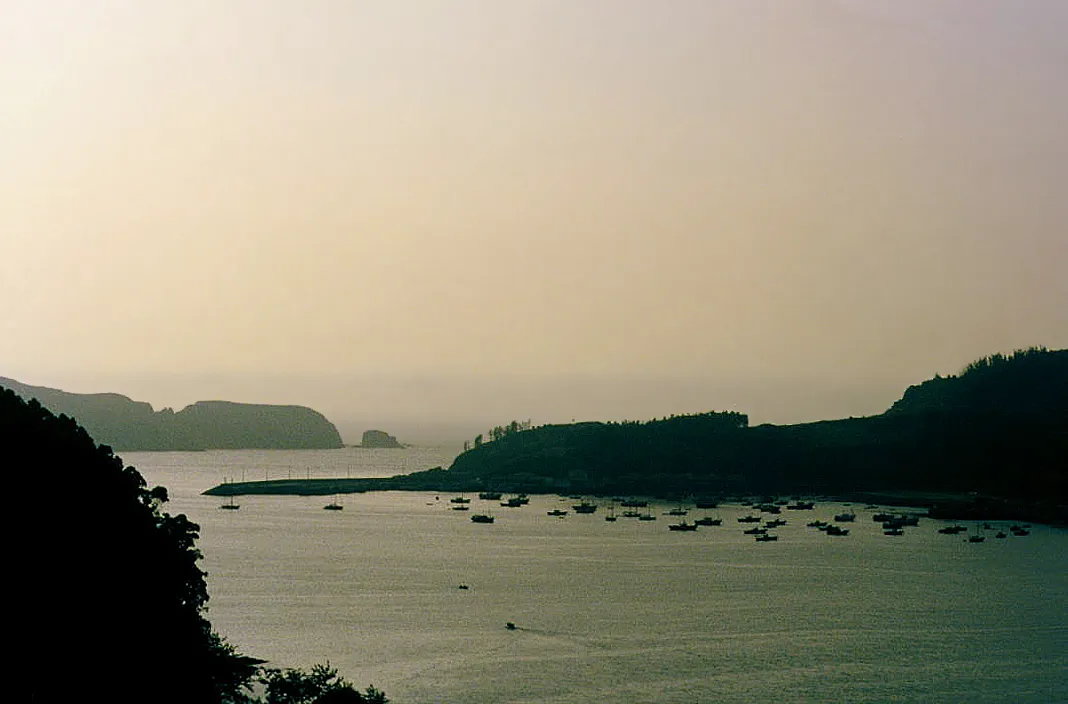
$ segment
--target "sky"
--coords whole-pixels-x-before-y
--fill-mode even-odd
[[[880,413],[911,385],[989,354],[1037,345],[1068,348],[1068,5],[1057,0],[189,0],[0,0],[0,375],[75,392],[115,392],[176,409],[201,399],[309,405],[324,413],[355,441],[365,427],[429,438],[432,425],[464,438],[500,422],[635,419],[714,410],[746,411],[752,422],[786,423]]]

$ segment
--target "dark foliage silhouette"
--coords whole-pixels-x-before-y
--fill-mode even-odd
[[[898,491],[976,493],[1014,501],[1049,503],[1052,516],[1065,495],[1068,460],[1068,352],[1035,348],[1008,355],[995,355],[971,364],[958,376],[940,377],[910,388],[890,410],[878,416],[782,426],[749,426],[744,414],[712,413],[667,418],[647,422],[589,423],[543,426],[478,443],[459,456],[447,472],[424,472],[425,479],[449,488],[473,490],[486,486],[513,491],[678,496],[689,494],[761,494],[784,493],[839,494]],[[417,486],[418,475],[404,480]]]
[[[18,529],[9,579],[12,605],[17,607],[8,629],[9,642],[16,644],[13,671],[19,672],[25,691],[19,701],[48,702],[95,695],[109,702],[226,702],[257,670],[257,660],[239,655],[214,633],[204,615],[208,594],[195,543],[199,528],[183,515],[171,516],[159,508],[168,499],[165,488],[149,488],[135,468],[125,467],[107,446],[98,446],[71,417],[54,415],[34,400],[26,402],[7,389],[0,389],[0,440],[9,481],[13,480],[14,513],[8,524]]]
[[[383,693],[372,686],[362,693],[357,690],[327,663],[313,666],[310,671],[306,672],[300,669],[265,669],[259,678],[260,683],[265,686],[264,704],[387,704],[388,700]]]
[[[149,488],[142,476],[105,446],[99,446],[71,417],[54,415],[35,400],[25,401],[9,389],[0,387],[0,456],[11,490],[9,528],[13,531],[7,573],[10,614],[6,625],[9,671],[16,675],[4,696],[7,701],[46,703],[90,698],[113,703],[138,702],[224,704],[256,702],[247,687],[259,679],[274,704],[314,701],[328,693],[354,701],[384,704],[386,697],[372,687],[361,695],[327,666],[316,666],[308,676],[298,670],[263,670],[260,660],[242,655],[213,631],[205,615],[208,594],[196,543],[200,528],[183,515],[169,515],[160,508],[168,499],[164,487]],[[300,683],[311,682],[311,699],[289,698],[271,682]]]

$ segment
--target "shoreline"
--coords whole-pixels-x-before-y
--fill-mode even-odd
[[[1053,525],[1068,525],[1068,506],[1045,502],[950,492],[872,491],[814,495],[806,499],[835,503],[855,503],[927,509],[927,517],[948,520],[975,520],[1024,521]],[[323,496],[384,491],[464,492],[469,493],[484,491],[484,487],[459,487],[447,482],[414,481],[408,474],[384,478],[347,478],[287,479],[223,483],[204,491],[202,495],[224,497],[262,495]],[[721,501],[732,503],[752,497],[732,496]],[[650,495],[651,499],[674,501],[679,497]],[[629,495],[625,493],[599,492],[600,497]],[[532,493],[559,493],[536,491]]]

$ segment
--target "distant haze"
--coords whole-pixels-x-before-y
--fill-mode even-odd
[[[911,383],[956,371],[976,357],[1034,345],[1068,348],[1068,4],[1054,0],[618,1],[547,0],[217,1],[0,0],[0,375],[75,392],[115,391],[163,408],[208,399],[309,405],[326,414],[353,443],[366,428],[381,428],[404,442],[462,437],[514,419],[548,422],[652,417],[705,410],[739,410],[759,424],[880,413]]]

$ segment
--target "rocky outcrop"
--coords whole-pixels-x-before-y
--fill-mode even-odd
[[[234,403],[222,401],[199,401],[175,413],[170,407],[156,412],[149,403],[137,402],[118,394],[76,394],[50,388],[29,386],[13,380],[0,377],[0,386],[8,388],[27,400],[34,398],[54,413],[72,416],[99,443],[125,451],[236,449],[330,449],[343,447],[338,429],[321,414],[307,407]]]
[[[368,448],[400,448],[404,447],[395,437],[390,435],[383,431],[377,430],[366,430],[362,436],[361,447]]]

